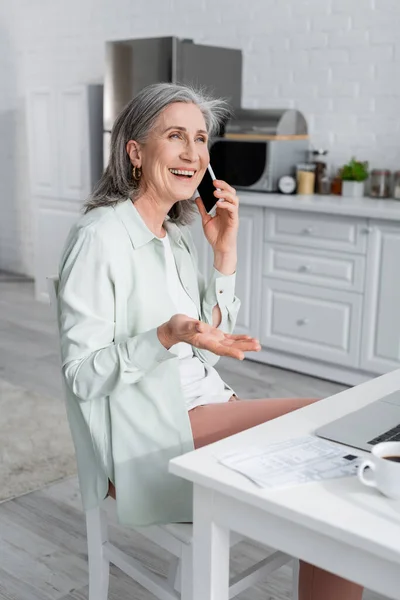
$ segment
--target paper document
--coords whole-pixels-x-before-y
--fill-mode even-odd
[[[262,488],[271,489],[283,488],[314,481],[356,475],[357,469],[362,459],[354,454],[348,452],[334,443],[311,436],[307,436],[261,446],[252,446],[245,450],[235,451],[223,455],[217,456],[217,460],[225,466],[242,474]]]

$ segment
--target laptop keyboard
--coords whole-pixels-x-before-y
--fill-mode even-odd
[[[383,433],[368,442],[369,445],[373,445],[377,444],[381,442],[392,441],[400,441],[400,424],[398,424],[398,425]]]

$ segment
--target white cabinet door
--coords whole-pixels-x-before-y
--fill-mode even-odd
[[[380,374],[396,369],[400,367],[400,283],[399,272],[400,250],[400,225],[393,225],[377,222],[372,224],[368,243],[367,262],[367,274],[362,339],[361,366],[365,370]]]
[[[50,199],[44,198],[35,198],[36,207],[35,214],[35,233],[34,238],[35,244],[34,263],[35,285],[35,295],[37,300],[44,301],[48,301],[48,295],[47,284],[46,277],[58,276],[58,268],[62,249],[70,229],[80,216],[79,207],[76,203],[65,203],[55,202]]]
[[[59,196],[64,199],[69,200],[85,201],[101,175],[103,168],[102,111],[102,99],[103,91],[100,85],[83,85],[64,89],[58,93],[57,102],[58,128],[58,146],[60,177],[59,184]]]
[[[82,201],[88,193],[89,186],[88,169],[89,156],[88,139],[88,123],[86,91],[85,87],[80,86],[61,91],[58,96],[59,134],[58,138],[60,162],[60,197],[73,200]]]
[[[58,167],[57,134],[56,92],[49,89],[36,89],[27,94],[27,120],[29,155],[31,190],[33,195],[48,197],[55,197],[58,193]]]
[[[240,220],[238,239],[238,260],[236,282],[236,296],[242,301],[235,330],[239,334],[246,334],[259,337],[260,308],[261,298],[263,230],[263,217],[264,213],[262,208],[249,206],[241,206],[239,210]]]
[[[46,276],[53,276],[56,272],[59,258],[69,230],[72,224],[79,216],[80,207],[101,175],[103,168],[102,135],[102,114],[103,90],[101,85],[82,86],[59,89],[41,89],[33,90],[28,94],[27,113],[29,136],[29,158],[31,174],[31,189],[33,213],[34,239],[34,271],[36,298],[46,299]]]
[[[48,197],[58,200],[77,201],[81,202],[86,199],[96,181],[100,178],[103,168],[102,114],[103,90],[101,85],[83,85],[57,90],[44,89],[32,90],[28,95],[27,108],[31,181],[31,191],[33,196]]]
[[[359,353],[362,299],[360,294],[333,290],[269,278],[263,278],[262,331],[260,340],[263,346],[303,357],[307,357],[336,364],[357,367],[359,362]]]

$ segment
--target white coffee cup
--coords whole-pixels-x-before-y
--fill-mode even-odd
[[[367,486],[376,488],[385,495],[394,499],[400,499],[400,442],[384,442],[375,445],[372,450],[371,457],[363,462],[358,469],[358,476],[362,483]],[[396,457],[399,461],[390,460],[389,457]],[[370,473],[365,474],[366,468],[370,468]]]

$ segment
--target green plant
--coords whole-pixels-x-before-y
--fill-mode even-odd
[[[368,162],[359,162],[353,157],[350,162],[342,167],[340,171],[340,176],[343,181],[356,181],[360,182],[365,181],[368,177]]]

